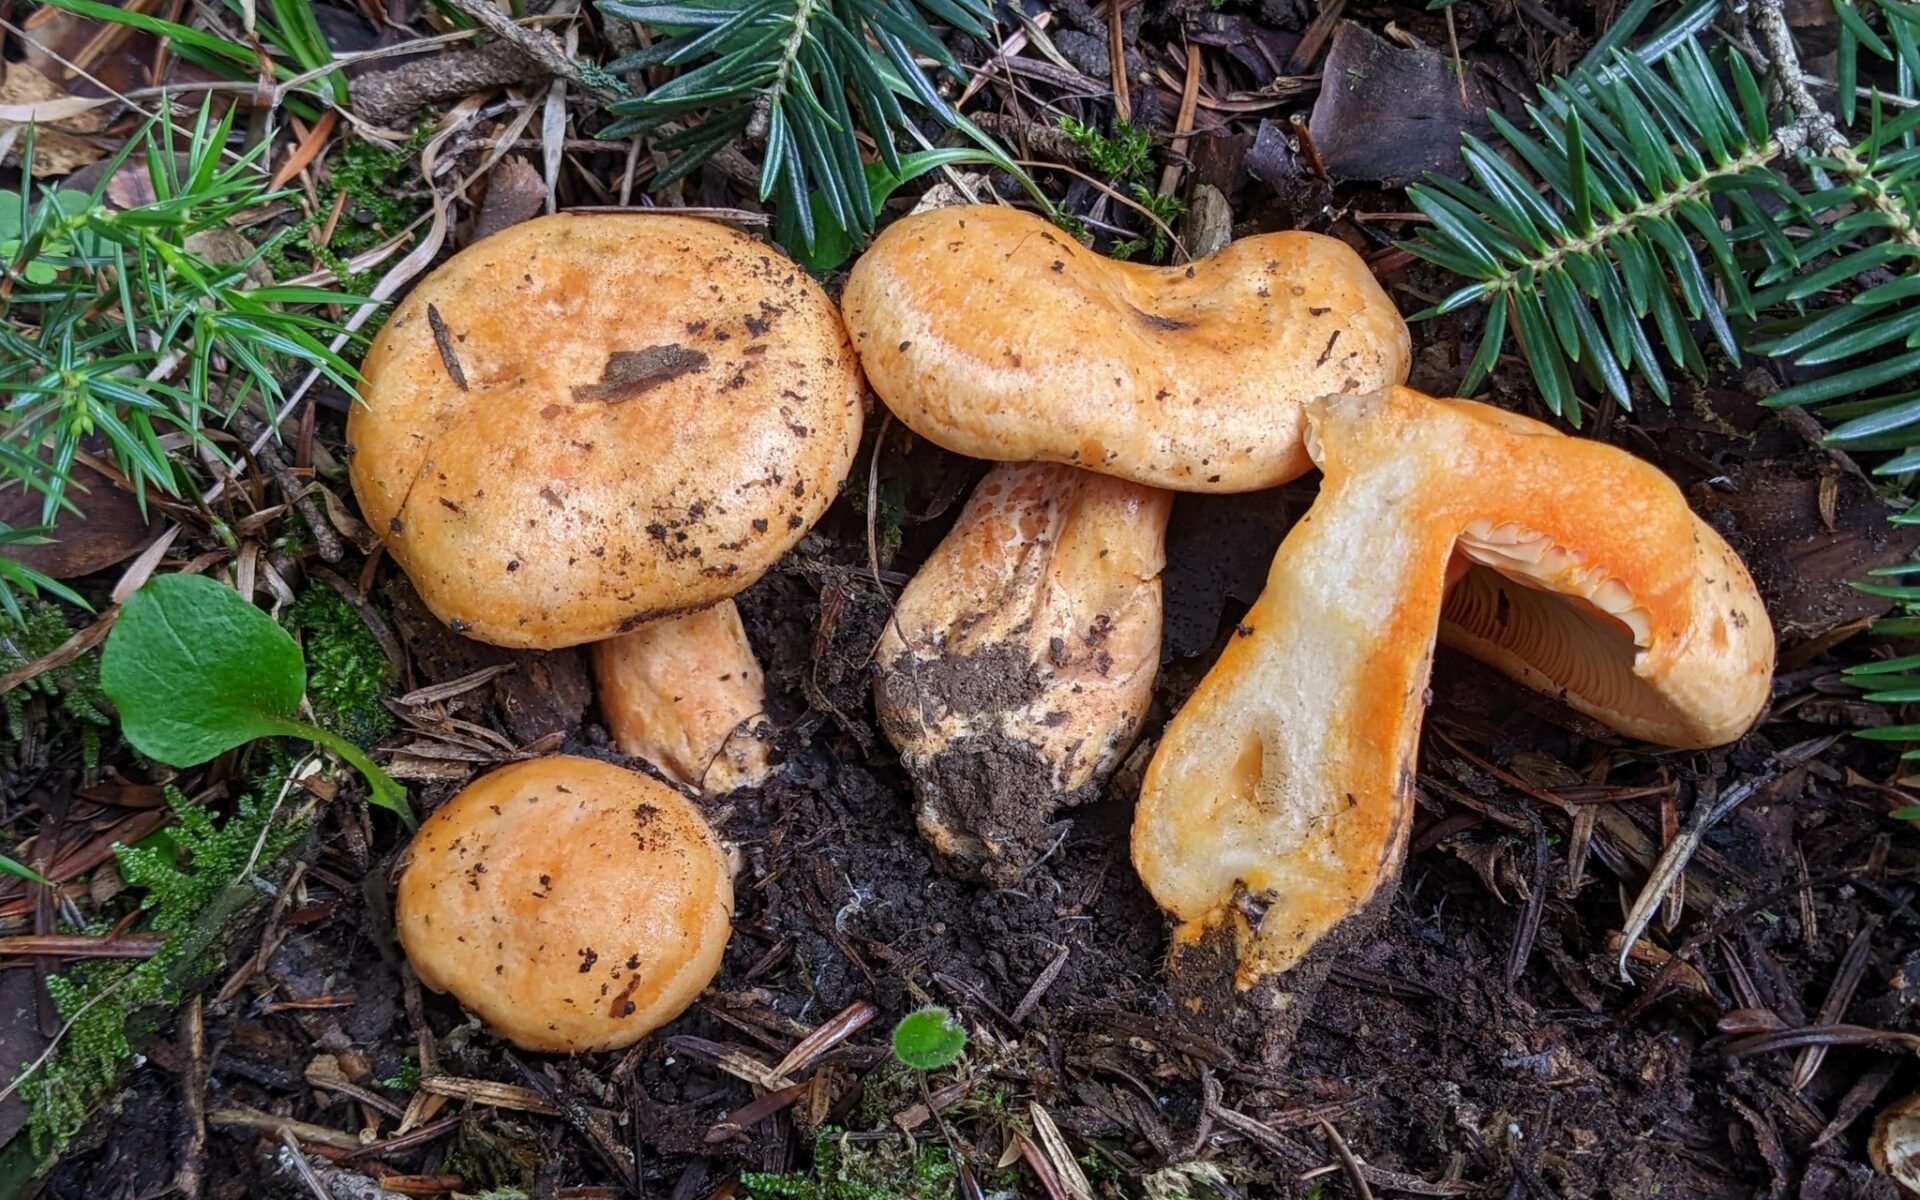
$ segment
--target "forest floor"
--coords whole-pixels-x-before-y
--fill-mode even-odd
[[[1920,1022],[1920,838],[1900,820],[1897,751],[1846,735],[1888,717],[1840,681],[1880,603],[1849,584],[1920,547],[1854,463],[1757,398],[1779,386],[1761,367],[1721,363],[1714,378],[1628,415],[1602,402],[1586,431],[1659,464],[1750,564],[1782,639],[1772,710],[1740,743],[1711,752],[1649,752],[1455,654],[1438,656],[1426,720],[1410,858],[1386,920],[1341,955],[1281,1069],[1173,1020],[1163,980],[1168,926],[1130,868],[1128,826],[1145,754],[1256,596],[1274,547],[1313,496],[1312,479],[1255,496],[1179,497],[1168,536],[1166,657],[1143,745],[1039,867],[1001,890],[941,874],[915,830],[910,785],[872,715],[869,662],[894,592],[938,541],[982,467],[873,421],[856,468],[881,510],[854,489],[739,605],[766,673],[786,766],[769,785],[726,797],[710,815],[744,860],[726,965],[695,1009],[627,1053],[560,1059],[515,1053],[412,979],[393,939],[390,884],[405,833],[350,786],[315,785],[314,819],[274,869],[278,886],[223,930],[224,950],[152,1034],[40,1186],[62,1200],[251,1197],[522,1194],[533,1197],[950,1196],[965,1177],[992,1196],[1093,1195],[1208,1196],[1376,1196],[1897,1198],[1866,1160],[1872,1115],[1920,1086],[1909,1046]],[[1452,153],[1479,102],[1515,110],[1534,85],[1576,62],[1619,5],[1467,2],[1445,16],[1416,3],[1148,3],[1121,6],[1132,116],[1180,195],[1213,188],[1233,236],[1304,227],[1348,240],[1408,314],[1450,290],[1448,278],[1391,245],[1412,232],[1402,186]],[[461,639],[431,619],[393,564],[371,555],[342,474],[344,394],[321,387],[289,433],[285,467],[331,488],[325,534],[287,542],[290,508],[248,530],[290,580],[346,599],[396,722],[379,747],[424,813],[488,765],[554,749],[609,757],[581,653],[512,653]],[[354,87],[390,107],[364,119],[404,134],[423,104],[460,124],[423,183],[420,144],[347,180],[349,125],[282,134],[319,150],[289,178],[303,198],[265,224],[318,204],[373,234],[439,256],[543,206],[612,205],[637,195],[627,143],[594,140],[605,119],[576,88],[561,99],[570,141],[550,146],[548,73],[506,55],[463,112],[416,57],[359,64]],[[166,824],[154,773],[108,733],[99,766],[88,763],[70,715],[36,696],[0,756],[7,829],[59,846],[65,899],[91,918],[129,908],[104,849]],[[1092,169],[1055,115],[1103,124],[1112,102],[1106,7],[1030,5],[1061,61],[1015,42],[955,44],[983,83],[969,113],[1032,161]],[[1775,775],[1712,831],[1619,976],[1623,914],[1695,801],[1761,776],[1777,752],[1831,734],[1815,756]],[[973,1035],[961,1062],[922,1079],[891,1059],[885,1031],[925,1003],[955,1009]],[[58,1031],[38,982],[59,958],[0,973],[0,1057],[26,1062]],[[335,50],[362,52],[433,31],[422,4],[317,5]],[[1451,395],[1479,338],[1477,309],[1414,325],[1416,388]],[[1326,57],[1341,42],[1411,74],[1346,97],[1338,117],[1315,110]],[[103,76],[129,92],[154,83],[154,40],[138,34],[56,84],[80,97]],[[80,17],[0,3],[27,34],[71,58],[105,27]],[[125,544],[71,583],[103,596],[160,528],[137,516],[113,527]],[[192,796],[232,795],[269,765],[263,747],[177,779]],[[755,207],[739,180],[713,165],[661,200],[733,211]],[[50,933],[54,903],[17,880],[0,887],[0,916],[13,932]],[[839,1028],[789,1095],[768,1104],[773,1067],[808,1034]],[[1080,174],[1040,169],[1068,210],[1123,222]],[[1501,365],[1482,398],[1541,416],[1523,366]],[[186,527],[160,568],[223,549],[203,528]],[[241,502],[266,510],[277,476],[256,461]],[[598,13],[575,18],[586,57],[609,40]],[[25,1103],[0,1101],[0,1131],[24,1137]],[[313,1157],[311,1181],[287,1170],[290,1144]]]

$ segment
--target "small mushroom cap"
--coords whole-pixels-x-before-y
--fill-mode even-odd
[[[556,755],[508,765],[475,780],[425,820],[408,848],[396,899],[396,926],[410,962],[424,984],[452,994],[500,1035],[528,1050],[569,1053],[623,1048],[677,1016],[693,1002],[718,971],[730,932],[732,882],[726,855],[701,813],[678,792],[648,776],[593,759]]]
[[[394,312],[365,358],[362,400],[349,417],[352,480],[363,511],[433,613],[458,631],[507,647],[554,648],[607,638],[652,617],[709,605],[751,584],[800,538],[833,499],[857,448],[863,416],[860,371],[832,303],[806,273],[771,249],[721,225],[684,217],[562,213],[522,223],[473,244],[435,270]]]
[[[1270,487],[1305,472],[1301,405],[1320,395],[1374,390],[1406,379],[1411,347],[1403,319],[1360,257],[1337,239],[1298,231],[1250,237],[1187,266],[1158,268],[1102,258],[1040,218],[999,206],[956,206],[911,215],[888,227],[854,266],[842,296],[842,308],[871,386],[907,426],[946,449],[986,460],[1060,462],[1175,491],[1232,492]]]

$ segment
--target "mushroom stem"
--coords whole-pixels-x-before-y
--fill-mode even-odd
[[[650,621],[623,635],[595,643],[591,649],[602,715],[614,746],[626,755],[646,759],[677,781],[712,795],[761,784],[774,769],[769,757],[771,728],[764,722],[765,692],[762,671],[748,643],[737,607],[731,599],[694,612]]]
[[[1371,925],[1396,882],[1411,819],[1414,758],[1432,653],[1445,613],[1450,639],[1535,687],[1547,688],[1616,729],[1674,746],[1707,746],[1736,738],[1758,718],[1768,695],[1775,643],[1747,571],[1661,472],[1625,453],[1480,404],[1391,389],[1372,395],[1326,397],[1307,405],[1308,450],[1325,475],[1318,499],[1279,547],[1262,597],[1166,733],[1145,776],[1134,827],[1134,862],[1151,893],[1175,919],[1173,985],[1196,1013],[1249,989],[1274,1013],[1265,1037],[1289,1037],[1333,952]]]
[[[1172,493],[1070,467],[1024,462],[996,466],[980,481],[954,527],[907,587],[877,647],[876,705],[882,725],[915,782],[920,831],[951,868],[1002,883],[1012,882],[1057,839],[1056,810],[1093,798],[1133,743],[1148,707],[1160,657],[1162,549]]]

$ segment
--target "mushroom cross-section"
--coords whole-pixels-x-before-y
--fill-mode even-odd
[[[718,224],[673,215],[558,215],[524,222],[473,244],[433,271],[394,312],[366,356],[360,400],[348,420],[353,485],[365,515],[433,613],[459,632],[507,647],[549,649],[615,639],[595,651],[603,676],[629,656],[663,652],[678,637],[712,677],[689,688],[712,702],[683,717],[672,698],[631,711],[602,703],[615,743],[689,782],[716,790],[762,773],[766,754],[728,739],[760,706],[759,670],[726,612],[680,625],[674,618],[731,603],[809,529],[836,495],[858,444],[864,409],[860,370],[832,303],[804,271],[771,249]],[[644,664],[624,672],[631,680],[655,677]],[[648,622],[666,622],[631,640],[620,639]]]
[[[597,760],[559,755],[504,766],[472,782],[425,820],[406,851],[395,912],[399,938],[422,983],[450,994],[502,1036],[529,1050],[569,1053],[624,1048],[675,1017],[692,1003],[718,970],[730,932],[732,881],[726,854],[701,813],[679,793],[649,776]]]
[[[842,298],[848,328],[874,390],[911,430],[954,452],[1031,467],[991,471],[950,534],[907,589],[877,655],[879,716],[914,776],[921,829],[951,866],[1005,883],[1055,842],[1054,810],[1098,792],[1144,719],[1158,662],[1162,545],[1170,498],[1159,489],[1226,492],[1272,486],[1308,469],[1301,439],[1303,402],[1328,393],[1376,389],[1405,379],[1410,346],[1403,320],[1358,255],[1336,239],[1298,232],[1250,237],[1187,267],[1153,268],[1101,258],[1037,217],[998,207],[956,206],[914,214],[890,226],[855,265]]]
[[[1196,979],[1183,984],[1183,964],[1231,964],[1226,977],[1280,1010],[1281,1025],[1295,1020],[1334,950],[1370,925],[1397,878],[1412,814],[1413,763],[1433,648],[1445,617],[1452,642],[1624,732],[1675,746],[1704,746],[1735,739],[1756,720],[1767,700],[1775,647],[1771,627],[1748,574],[1720,537],[1689,510],[1678,488],[1658,470],[1622,451],[1469,401],[1436,400],[1397,387],[1372,395],[1328,398],[1309,405],[1309,449],[1325,475],[1319,496],[1279,547],[1263,595],[1163,737],[1146,774],[1132,832],[1134,862],[1149,890],[1175,920],[1174,985],[1200,1007],[1223,994]]]

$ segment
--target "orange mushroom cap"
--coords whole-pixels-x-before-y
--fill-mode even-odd
[[[701,813],[678,792],[648,776],[593,759],[556,755],[504,766],[472,782],[424,821],[408,848],[396,900],[396,930],[415,971],[427,986],[450,993],[495,1031],[525,1049],[555,1052],[598,1051],[628,1046],[685,1011],[717,973],[731,931],[732,881],[726,854]]]
[[[1163,737],[1144,780],[1134,826],[1134,862],[1146,886],[1177,921],[1175,967],[1184,952],[1222,933],[1231,940],[1242,990],[1296,971],[1308,986],[1330,952],[1367,924],[1397,877],[1410,819],[1414,757],[1432,653],[1444,610],[1466,648],[1633,734],[1691,747],[1734,738],[1756,720],[1767,699],[1773,661],[1772,630],[1745,569],[1661,472],[1625,453],[1471,401],[1436,400],[1394,387],[1372,396],[1328,397],[1309,406],[1309,449],[1325,474],[1319,497],[1278,549],[1263,595]],[[1469,591],[1445,598],[1450,573]]]
[[[837,494],[857,448],[863,416],[860,370],[832,303],[806,273],[773,250],[721,225],[685,217],[561,213],[518,224],[466,247],[420,283],[386,323],[364,361],[361,400],[348,419],[352,481],[364,513],[434,614],[462,633],[509,647],[555,648],[608,638],[651,618],[711,605],[754,582],[803,535]]]
[[[1404,321],[1361,258],[1337,239],[1298,231],[1246,238],[1187,266],[1161,268],[1115,261],[1089,251],[1042,219],[1005,207],[956,205],[907,216],[888,227],[853,267],[842,295],[844,316],[873,389],[912,431],[954,452],[990,460],[1059,462],[1174,491],[1235,492],[1274,486],[1306,471],[1300,405],[1316,396],[1377,389],[1406,379],[1411,347]]]

